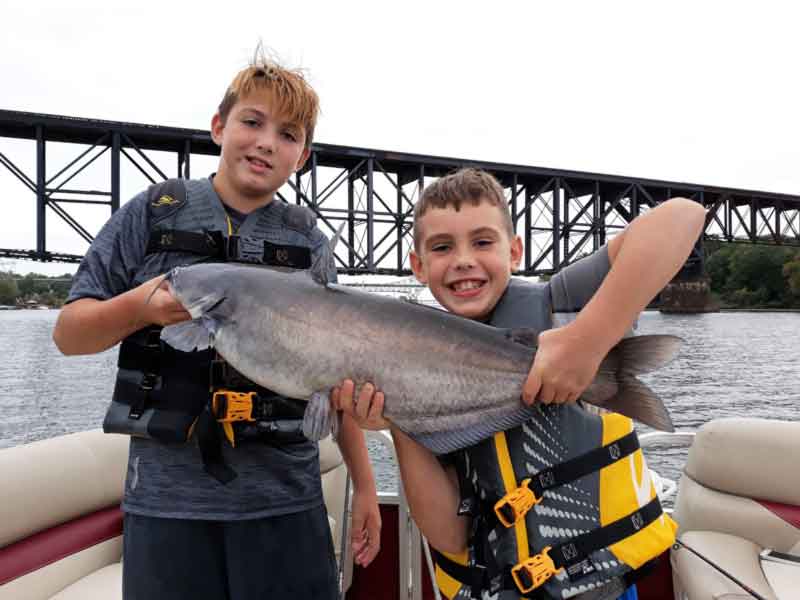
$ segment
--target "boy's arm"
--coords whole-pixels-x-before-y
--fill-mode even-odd
[[[82,298],[68,304],[60,312],[53,334],[54,341],[61,352],[67,355],[96,353],[110,348],[129,335],[148,325],[156,324],[165,326],[190,319],[190,315],[165,287],[159,285],[164,277],[158,276],[133,289],[106,300],[101,300],[94,298]]]
[[[376,487],[363,432],[355,421],[347,414],[343,414],[339,433],[338,444],[353,483],[351,542],[355,563],[365,567],[371,563],[380,549],[381,518],[378,504]]]
[[[637,316],[682,267],[703,228],[706,211],[701,205],[684,198],[675,198],[638,217],[619,235],[608,243],[608,252],[611,268],[596,293],[570,324],[543,332],[539,338],[539,345],[535,360],[523,389],[523,400],[530,405],[535,399],[545,403],[575,401],[591,382],[601,361],[631,326]]]
[[[60,313],[53,334],[56,345],[63,354],[87,354],[105,350],[139,329],[151,324],[168,325],[188,319],[189,315],[168,292],[166,286],[160,286],[162,277],[154,277],[138,286],[133,283],[145,260],[150,231],[147,192],[142,192],[119,209],[100,230],[86,254],[73,280],[67,304]]]
[[[443,466],[431,452],[382,417],[384,396],[370,384],[364,384],[356,397],[352,380],[345,380],[340,387],[334,388],[331,395],[333,408],[344,412],[345,416],[351,416],[355,425],[374,430],[389,429],[393,439],[404,491],[414,520],[431,545],[440,551],[456,553],[462,552],[466,546],[468,518],[457,514],[460,497],[458,485],[453,468]]]
[[[390,429],[394,443],[404,491],[414,521],[433,547],[442,552],[461,553],[466,548],[469,517],[457,515],[460,499],[459,488],[454,468],[444,467],[429,450],[392,425]]]

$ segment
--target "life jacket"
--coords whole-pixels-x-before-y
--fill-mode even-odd
[[[516,598],[567,598],[613,585],[620,593],[648,569],[653,560],[672,545],[677,524],[663,512],[630,419],[616,413],[594,415],[577,404],[539,405],[533,418],[521,426],[497,434],[457,454],[454,459],[462,497],[459,513],[473,517],[467,552],[458,556],[434,552],[437,564],[437,583],[447,599],[466,599],[487,591],[502,600]],[[538,333],[552,326],[554,312],[577,312],[581,306],[554,307],[549,286],[513,279],[490,319],[493,326],[532,329]]]
[[[236,476],[222,461],[222,432],[232,445],[256,441],[281,444],[304,441],[301,426],[305,403],[281,396],[252,382],[237,372],[212,350],[179,352],[160,341],[161,327],[151,326],[135,332],[121,342],[114,393],[103,423],[104,431],[154,439],[164,443],[184,443],[196,433],[207,472],[224,482]],[[152,185],[147,192],[149,240],[143,264],[136,276],[138,284],[178,266],[211,261],[272,265],[303,269],[311,267],[311,233],[316,225],[313,214],[307,209],[282,202],[248,229],[248,235],[235,235],[224,207],[217,200],[209,180],[185,180],[175,179]]]

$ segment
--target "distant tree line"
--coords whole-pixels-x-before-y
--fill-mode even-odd
[[[723,307],[740,308],[800,308],[800,248],[782,246],[724,243],[714,239],[705,241],[706,263],[706,272],[709,277],[712,291],[719,299]]]
[[[705,241],[706,263],[706,272],[710,279],[711,288],[723,307],[738,308],[800,308],[800,248],[769,245],[735,244],[711,239]],[[62,307],[71,286],[72,274],[48,276],[31,272],[24,276],[8,271],[0,271],[0,305],[22,306],[33,303],[55,307]]]
[[[23,306],[32,303],[54,307],[62,306],[67,297],[71,285],[72,275],[68,273],[63,275],[50,276],[34,273],[30,273],[24,276],[10,271],[0,271],[0,305]]]

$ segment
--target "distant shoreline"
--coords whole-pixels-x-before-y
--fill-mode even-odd
[[[718,312],[748,312],[757,313],[761,312],[768,313],[800,313],[800,308],[720,308]]]
[[[695,312],[671,312],[667,311],[661,314],[672,314],[676,315],[691,314],[713,314],[714,312],[737,313],[800,313],[800,308],[729,308],[721,308],[715,311]],[[661,312],[661,310],[657,307],[648,307],[644,312]]]

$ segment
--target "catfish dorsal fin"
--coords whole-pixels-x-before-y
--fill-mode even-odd
[[[506,331],[506,337],[510,340],[514,342],[525,346],[534,347],[534,348],[538,346],[539,331],[531,328],[520,328],[516,329],[510,329]]]
[[[328,273],[328,267],[329,257],[334,257],[334,251],[340,239],[345,223],[346,222],[342,222],[335,234],[328,244],[327,252],[320,252],[311,267],[310,272],[311,277],[318,283],[327,286],[329,282]]]

